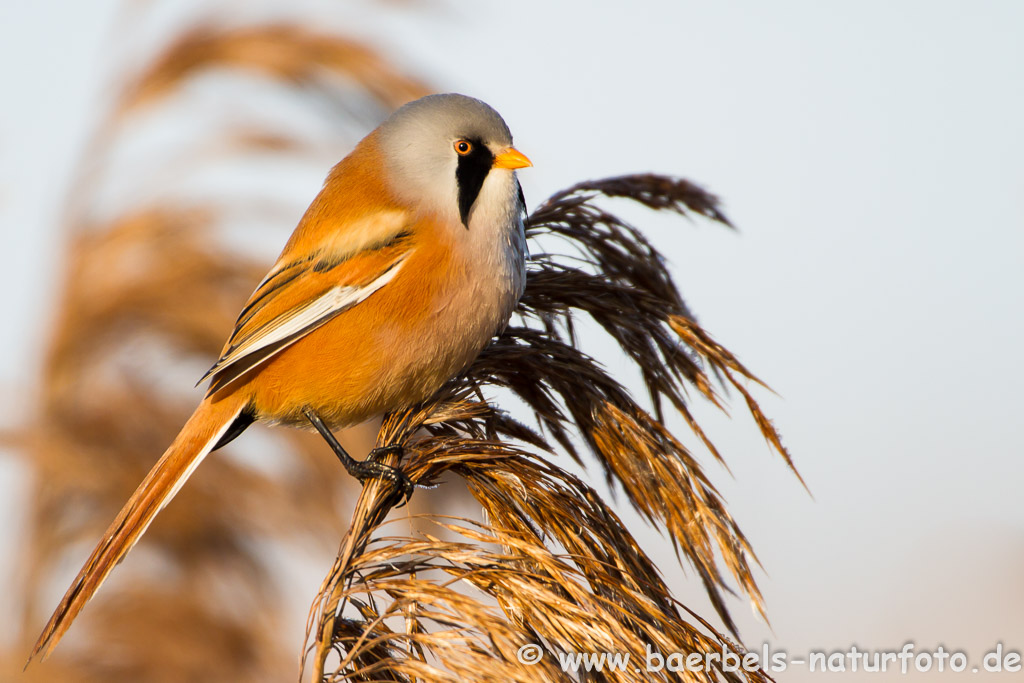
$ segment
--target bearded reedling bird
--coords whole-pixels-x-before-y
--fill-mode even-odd
[[[373,477],[390,479],[408,496],[412,486],[402,473],[377,461],[375,452],[361,462],[350,457],[331,432],[424,400],[472,362],[493,336],[506,326],[525,286],[524,198],[514,170],[533,164],[512,146],[512,137],[500,114],[481,101],[458,94],[430,95],[405,105],[359,143],[330,173],[273,267],[244,306],[219,359],[201,381],[211,379],[209,389],[190,419],[114,520],[72,584],[42,632],[31,655],[46,658],[90,598],[208,453],[225,445],[256,421],[316,429],[328,442],[348,471],[361,480]]]

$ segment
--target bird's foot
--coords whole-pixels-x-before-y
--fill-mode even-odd
[[[386,455],[402,455],[404,448],[400,446],[386,446],[373,449],[364,461],[353,459],[339,442],[317,413],[309,408],[303,410],[308,420],[327,442],[349,474],[363,482],[369,479],[380,479],[388,481],[402,494],[398,507],[402,507],[411,497],[414,487],[410,479],[399,468],[379,462]]]
[[[402,494],[401,503],[396,507],[402,507],[410,499],[414,489],[414,485],[405,473],[401,469],[379,462],[388,455],[396,455],[401,456],[405,449],[401,446],[385,446],[373,449],[364,461],[355,461],[355,471],[349,470],[353,475],[361,481],[372,478],[383,479],[392,483]]]

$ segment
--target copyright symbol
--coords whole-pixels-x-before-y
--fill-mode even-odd
[[[528,665],[533,665],[539,662],[543,654],[541,646],[534,644],[526,644],[519,648],[517,655],[517,659],[520,663]]]

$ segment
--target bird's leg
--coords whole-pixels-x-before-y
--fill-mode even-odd
[[[402,452],[402,446],[390,446],[375,448],[364,461],[357,461],[346,451],[320,417],[310,407],[303,410],[306,417],[330,446],[349,474],[362,482],[372,478],[383,479],[391,482],[401,491],[403,501],[407,501],[411,496],[414,488],[412,483],[406,475],[399,469],[379,462],[380,457],[390,453]]]

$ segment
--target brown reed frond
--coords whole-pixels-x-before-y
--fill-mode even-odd
[[[121,100],[119,112],[126,113],[138,107],[150,104],[174,91],[199,71],[216,68],[252,70],[276,80],[304,86],[323,85],[324,75],[341,76],[355,85],[354,91],[367,94],[391,109],[425,94],[423,85],[395,68],[376,51],[352,39],[322,32],[300,24],[274,23],[230,28],[202,24],[190,28],[164,49],[161,55],[129,83]],[[335,86],[324,88],[328,94],[337,94]]]
[[[651,561],[598,492],[530,449],[552,450],[548,437],[578,462],[585,462],[577,441],[601,464],[607,481],[623,491],[634,508],[671,539],[678,555],[696,570],[724,626],[736,634],[722,592],[732,592],[715,554],[763,616],[763,602],[752,573],[753,551],[697,460],[665,426],[660,402],[668,400],[718,461],[723,458],[688,409],[687,388],[724,410],[719,391],[727,384],[739,391],[769,444],[793,466],[774,428],[743,382],[762,383],[697,324],[682,301],[662,257],[638,230],[594,203],[597,197],[629,197],[651,208],[705,216],[727,225],[714,197],[686,181],[644,174],[581,184],[549,199],[529,218],[529,236],[556,235],[572,246],[572,256],[544,253],[534,256],[519,312],[525,324],[508,328],[467,371],[425,405],[388,416],[377,445],[401,445],[407,455],[399,466],[417,485],[435,485],[447,474],[464,482],[487,521],[435,520],[455,541],[425,533],[424,538],[385,538],[376,533],[396,499],[390,485],[373,481],[364,488],[342,549],[309,616],[315,680],[555,680],[569,679],[557,664],[560,653],[626,652],[635,663],[647,654],[744,651],[675,599]],[[582,313],[594,320],[640,370],[655,413],[651,414],[601,365],[578,348],[573,322]],[[532,411],[539,433],[480,399],[487,386],[509,389]],[[662,674],[680,680],[764,681],[764,672],[733,672]],[[598,681],[650,680],[629,666],[627,671],[591,675]],[[514,655],[527,644],[546,654],[538,664],[526,665]],[[333,674],[326,667],[332,650],[338,658]]]

